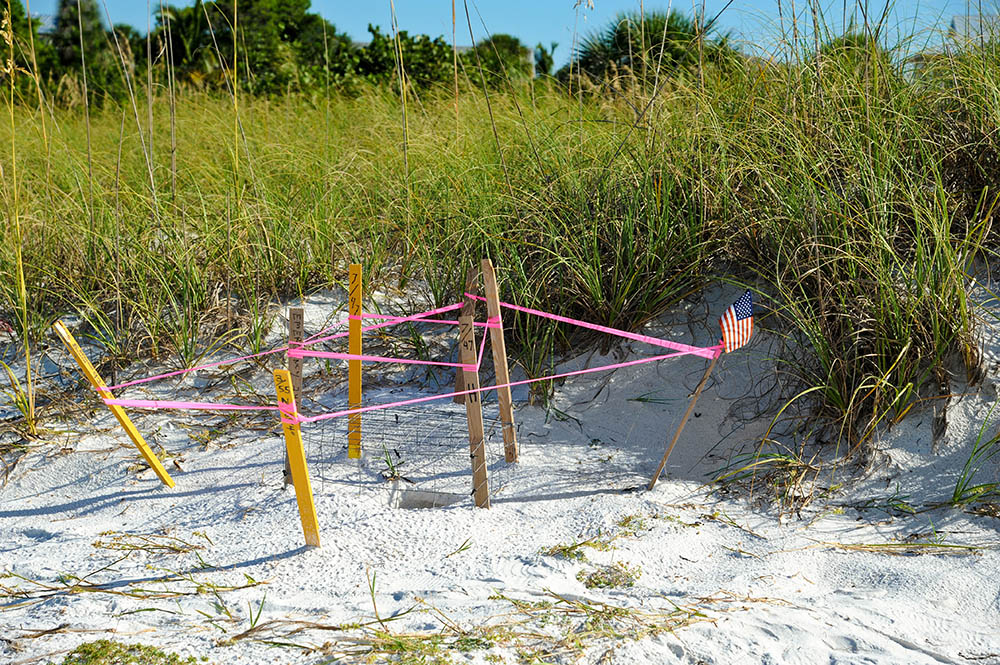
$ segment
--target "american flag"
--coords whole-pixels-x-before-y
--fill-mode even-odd
[[[753,305],[751,293],[748,289],[735,303],[728,308],[720,320],[720,324],[722,331],[722,342],[727,353],[735,350],[747,344],[752,335],[753,327]]]

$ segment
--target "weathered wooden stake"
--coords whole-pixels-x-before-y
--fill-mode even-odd
[[[505,386],[498,389],[499,410],[503,434],[505,458],[508,463],[518,462],[519,450],[514,423],[511,389],[508,385],[510,381],[508,369],[497,282],[493,265],[489,259],[483,259],[481,264],[487,304],[488,318],[492,322],[489,328],[490,334],[490,341],[497,386]]]
[[[487,470],[485,456],[484,432],[478,372],[474,369],[464,371],[464,390],[478,391],[467,394],[465,402],[469,432],[470,452],[473,476],[473,490],[474,500],[477,507],[490,508],[490,501]],[[460,362],[474,368],[477,362],[477,350],[472,317],[460,317]]]
[[[713,358],[695,391],[688,407],[682,418],[678,427],[659,465],[648,486],[648,490],[652,490],[656,483],[660,474],[665,466],[672,451],[679,438],[694,407],[719,357],[718,355]]]
[[[137,448],[145,460],[154,471],[162,483],[172,488],[175,483],[156,456],[149,447],[121,406],[115,405],[107,405],[110,410]],[[107,385],[90,362],[71,333],[60,320],[52,326],[62,340],[81,369],[83,374],[103,399],[114,399],[113,394],[107,389]]]
[[[289,349],[293,347],[295,343],[300,343],[304,341],[304,308],[300,307],[289,307],[288,332]],[[303,358],[297,357],[287,357],[287,365],[291,378],[294,396],[300,395],[302,384]],[[287,452],[284,457],[284,483],[286,487],[293,482]],[[296,401],[296,410],[298,405]]]
[[[362,351],[362,264],[350,264],[349,269],[349,345],[348,352],[353,355],[360,355]],[[348,361],[349,399],[349,408],[358,408],[362,406],[362,360],[353,359]],[[348,415],[348,458],[360,460],[362,452],[362,413]]]
[[[470,266],[467,271],[465,286],[465,292],[475,295],[478,293],[478,280],[479,276],[478,272],[474,266]],[[474,300],[463,295],[464,301],[460,313],[460,317],[474,317],[475,307],[475,300]],[[465,379],[463,368],[458,368],[456,372],[455,392],[460,392],[464,390]],[[461,404],[465,403],[465,395],[457,395],[452,399],[456,403]]]
[[[292,379],[288,370],[274,370],[274,381],[281,416],[287,456],[289,460],[301,523],[307,546],[320,547],[319,527],[300,429],[298,422],[289,419],[297,416]]]

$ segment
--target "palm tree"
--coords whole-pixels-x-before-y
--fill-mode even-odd
[[[602,80],[626,70],[639,77],[644,71],[651,77],[658,71],[672,71],[699,62],[699,40],[704,58],[709,61],[718,60],[723,54],[732,53],[728,34],[710,38],[716,31],[713,23],[704,24],[673,9],[669,13],[660,11],[619,13],[609,25],[586,36],[576,50],[573,61],[557,74],[563,81],[571,74],[580,74],[595,80]]]
[[[218,62],[214,53],[210,30],[202,0],[197,0],[193,6],[180,8],[168,4],[157,11],[157,25],[156,32],[166,41],[168,33],[167,26],[169,22],[170,52],[172,56],[174,69],[181,80],[198,81],[218,68]]]

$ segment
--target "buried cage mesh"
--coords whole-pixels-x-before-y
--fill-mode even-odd
[[[314,488],[322,492],[330,486],[345,485],[388,492],[387,502],[396,507],[436,507],[465,502],[471,504],[473,488],[472,466],[465,405],[441,400],[432,403],[375,410],[362,413],[362,460],[349,459],[347,444],[348,417],[344,417],[304,424],[301,431]],[[483,394],[484,449],[490,499],[494,498],[508,487],[514,465],[506,462],[504,444],[495,394],[491,391]]]

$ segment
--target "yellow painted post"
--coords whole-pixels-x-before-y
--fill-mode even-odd
[[[362,354],[362,268],[361,264],[350,264],[349,269],[349,338],[349,353],[355,355]],[[360,408],[362,404],[362,365],[359,359],[348,360],[349,398],[349,408]],[[348,458],[360,460],[362,451],[362,414],[358,413],[348,416]]]
[[[470,266],[467,271],[465,286],[465,293],[476,295],[478,291],[478,274],[474,266]],[[460,313],[460,317],[474,317],[475,307],[475,301],[471,298],[466,298],[463,293],[464,301]],[[463,368],[457,368],[456,375],[455,392],[460,392],[464,390],[465,378]],[[452,400],[458,404],[464,404],[466,395],[456,395]]]
[[[113,394],[107,389],[107,385],[90,362],[71,333],[60,320],[52,326],[62,340],[81,369],[84,375],[102,398],[107,399],[114,399]],[[123,408],[117,405],[108,405],[108,407],[140,452],[145,460],[163,483],[169,487],[174,487],[175,483],[143,438],[125,412]]]
[[[287,416],[297,416],[292,379],[288,370],[274,370],[274,379],[279,408],[282,416],[282,423],[287,455],[289,460],[304,537],[307,545],[319,547],[320,543],[318,522],[299,424],[294,421],[287,420]]]
[[[498,324],[489,328],[491,349],[493,358],[497,386],[504,386],[498,389],[498,398],[505,453],[505,460],[509,463],[518,462],[519,450],[514,422],[510,384],[497,282],[492,262],[488,259],[482,259],[482,270],[487,303],[488,317]]]
[[[288,320],[289,348],[291,349],[296,342],[300,343],[304,341],[304,307],[290,307]],[[287,365],[291,378],[293,393],[296,397],[300,394],[302,385],[303,357],[287,357]],[[291,471],[287,454],[285,454],[283,478],[285,487],[292,483]]]
[[[490,508],[490,499],[488,483],[488,476],[485,457],[484,432],[478,371],[467,369],[464,373],[465,382],[464,390],[478,391],[467,394],[465,402],[469,432],[470,453],[473,475],[473,493],[476,507]],[[472,317],[460,317],[460,362],[466,365],[475,366],[477,361],[477,350]]]

